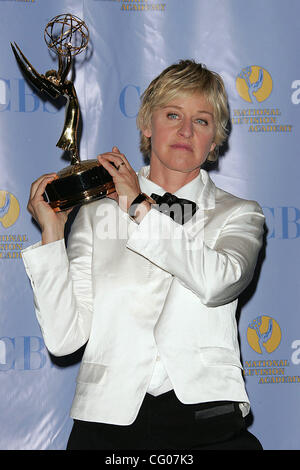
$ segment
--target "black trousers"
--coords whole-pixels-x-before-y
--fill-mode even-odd
[[[67,450],[179,450],[262,450],[261,444],[251,433],[246,430],[245,423],[237,403],[227,401],[187,405],[180,402],[173,391],[171,391],[156,397],[147,394],[136,419],[132,425],[122,426],[75,420],[73,426],[68,443]]]

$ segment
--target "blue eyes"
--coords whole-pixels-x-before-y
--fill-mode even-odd
[[[168,118],[173,120],[178,118],[178,115],[175,113],[168,113],[167,116]]]
[[[167,116],[168,119],[172,120],[176,120],[180,119],[179,115],[176,113],[168,113]],[[199,119],[194,120],[196,121],[194,122],[201,125],[207,125],[208,123],[207,121],[199,118]]]

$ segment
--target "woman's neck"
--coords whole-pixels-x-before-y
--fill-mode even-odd
[[[148,178],[150,180],[164,189],[164,190],[173,194],[181,188],[187,184],[199,175],[200,169],[199,167],[189,172],[182,172],[164,167],[150,164],[150,170]]]

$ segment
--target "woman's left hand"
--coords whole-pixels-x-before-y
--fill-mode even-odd
[[[109,196],[117,201],[120,208],[127,213],[131,204],[141,191],[136,173],[127,160],[124,154],[120,153],[119,149],[114,146],[112,152],[108,152],[98,155],[97,159],[102,166],[109,172],[112,177],[115,186],[116,192],[110,194]]]

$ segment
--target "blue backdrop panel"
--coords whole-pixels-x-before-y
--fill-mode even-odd
[[[242,3],[238,0],[98,0],[0,0],[0,39],[2,51],[0,59],[0,379],[0,449],[64,449],[72,424],[69,415],[81,353],[58,359],[51,357],[46,350],[34,312],[32,293],[20,255],[22,249],[39,240],[40,234],[26,209],[31,182],[44,173],[58,170],[67,165],[56,145],[64,122],[64,106],[58,106],[36,93],[24,79],[11,51],[10,42],[16,42],[40,74],[58,66],[43,40],[44,27],[54,16],[68,12],[78,16],[87,23],[90,33],[89,51],[78,56],[75,63],[75,84],[82,112],[81,159],[91,158],[117,145],[137,170],[144,162],[138,150],[139,136],[135,121],[141,94],[150,81],[167,66],[183,58],[193,58],[222,75],[228,91],[231,115],[230,138],[217,166],[211,169],[211,175],[216,184],[238,196],[256,200],[262,205],[266,216],[266,237],[254,280],[241,298],[238,316],[239,331],[245,379],[252,406],[250,428],[260,439],[265,449],[299,449],[300,323],[298,311],[300,296],[298,269],[299,263],[300,214],[298,182],[300,166],[298,155],[300,88],[298,44],[300,5],[298,1],[254,0]]]

